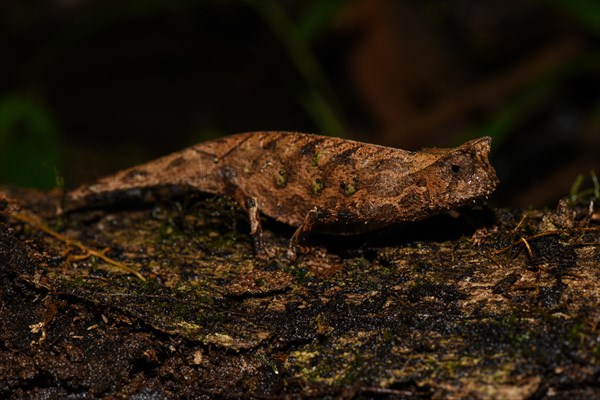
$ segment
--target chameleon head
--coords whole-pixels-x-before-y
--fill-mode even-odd
[[[430,209],[436,209],[441,211],[461,206],[490,195],[495,189],[499,181],[493,168],[490,164],[488,158],[491,142],[491,137],[482,137],[468,142],[458,147],[440,152],[440,157],[432,164],[423,171],[422,179],[426,182],[426,186],[430,196]]]

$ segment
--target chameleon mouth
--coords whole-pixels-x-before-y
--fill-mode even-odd
[[[488,156],[488,152],[484,153],[478,153],[477,155],[478,161],[482,163],[484,167],[485,170],[489,172],[491,176],[493,176],[496,181],[497,179],[496,174],[494,169],[492,165],[490,164]]]
[[[481,176],[479,183],[484,194],[489,194],[495,189],[499,182],[497,175],[495,170],[489,161],[489,154],[491,150],[491,145],[492,139],[488,136],[472,140],[464,144],[463,146],[468,146],[474,157],[473,159]]]
[[[491,150],[491,137],[483,137],[474,141],[475,160],[480,167],[479,168],[484,178],[481,182],[483,191],[486,195],[494,191],[499,182],[497,175],[495,170],[489,161],[489,154]]]
[[[489,161],[487,154],[478,154],[478,160],[482,165],[488,179],[488,184],[490,192],[494,190],[499,183],[500,182],[495,170]]]

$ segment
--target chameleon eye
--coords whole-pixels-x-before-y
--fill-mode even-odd
[[[460,172],[461,168],[459,165],[453,164],[450,168],[453,173],[455,173],[455,174]]]

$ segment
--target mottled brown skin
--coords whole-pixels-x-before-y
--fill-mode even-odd
[[[298,228],[291,241],[289,255],[294,258],[300,240],[311,231],[342,235],[362,233],[398,223],[419,220],[466,204],[492,193],[498,182],[495,172],[488,160],[491,139],[486,137],[470,141],[458,147],[449,149],[423,149],[419,153],[337,138],[290,132],[255,132],[235,135],[197,145],[102,179],[91,185],[78,188],[68,195],[74,207],[106,195],[168,185],[186,187],[208,193],[230,195],[234,196],[249,214],[257,254],[265,254],[260,237],[259,212],[287,224]]]

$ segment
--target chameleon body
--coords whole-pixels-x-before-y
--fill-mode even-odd
[[[249,214],[252,232],[257,247],[261,247],[259,212],[284,223],[298,228],[292,239],[290,248],[293,255],[301,238],[311,231],[342,235],[362,233],[398,223],[419,220],[466,204],[492,193],[498,182],[495,172],[488,160],[491,139],[486,137],[470,141],[456,148],[444,149],[425,149],[415,152],[337,138],[290,132],[254,132],[230,136],[196,145],[139,166],[124,170],[87,186],[80,187],[69,194],[70,204],[76,206],[121,193],[163,186],[176,186],[208,193],[234,196]]]

